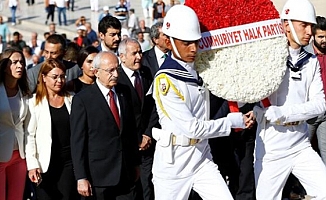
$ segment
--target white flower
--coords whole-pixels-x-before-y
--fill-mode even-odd
[[[277,37],[270,39],[262,40],[225,48],[206,51],[199,54],[195,61],[197,69],[204,81],[212,92],[214,94],[230,101],[246,102],[251,103],[259,101],[272,94],[278,88],[281,83],[286,70],[287,48],[287,42],[286,37]]]

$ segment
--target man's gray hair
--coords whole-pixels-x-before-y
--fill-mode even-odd
[[[139,45],[140,46],[139,42],[135,39],[131,38],[125,38],[127,39],[123,39],[120,43],[118,49],[119,54],[126,54],[126,49],[127,45],[131,43],[135,43]]]
[[[110,52],[99,52],[94,58],[92,63],[92,67],[95,69],[99,69],[100,67],[101,61],[103,56],[107,54],[111,54],[115,56],[118,62],[118,59],[116,55],[114,53]]]
[[[158,22],[152,26],[150,30],[150,36],[153,43],[154,44],[156,45],[154,41],[154,39],[158,39],[160,34],[160,33],[159,29],[163,27],[163,22]]]

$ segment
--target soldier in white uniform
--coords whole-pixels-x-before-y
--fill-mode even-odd
[[[214,120],[209,120],[209,95],[208,91],[198,78],[197,72],[195,71],[194,62],[198,46],[198,42],[201,37],[200,29],[198,19],[194,11],[189,7],[182,5],[177,5],[171,8],[164,19],[164,23],[162,29],[164,34],[168,35],[167,44],[172,50],[172,55],[166,58],[156,75],[153,86],[153,96],[155,100],[161,126],[163,130],[153,129],[153,136],[157,141],[153,166],[153,180],[156,200],[187,200],[191,189],[195,190],[204,200],[226,200],[233,199],[218,169],[217,165],[213,163],[208,142],[208,138],[223,136],[228,136],[230,132],[231,128],[244,128],[252,126],[253,122],[251,113],[244,115],[240,113],[231,113],[225,118]],[[187,16],[185,19],[179,16]]]
[[[325,112],[325,99],[318,60],[315,56],[305,51],[302,47],[308,44],[312,33],[311,26],[316,23],[314,6],[307,0],[288,0],[285,5],[281,14],[283,26],[288,42],[289,54],[287,64],[287,69],[283,81],[277,91],[268,98],[270,102],[271,106],[266,108],[255,106],[254,111],[257,118],[258,127],[257,130],[255,156],[255,169],[256,191],[257,200],[281,199],[282,194],[282,190],[288,177],[291,172],[297,177],[304,187],[308,195],[313,197],[317,200],[326,199],[326,168],[318,154],[312,149],[308,137],[308,127],[306,121]]]

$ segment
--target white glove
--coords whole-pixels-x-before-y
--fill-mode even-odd
[[[244,115],[240,112],[232,112],[228,114],[226,118],[230,121],[232,125],[231,124],[231,128],[246,128],[243,116]]]
[[[280,107],[276,106],[271,106],[269,107],[268,107],[265,113],[265,116],[268,121],[273,124],[282,124],[284,122],[285,118]]]
[[[260,106],[255,106],[253,109],[254,115],[258,124],[260,124],[262,122],[266,109],[264,108],[258,107]]]

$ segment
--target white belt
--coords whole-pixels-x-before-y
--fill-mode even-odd
[[[187,138],[186,136],[182,135],[176,135],[172,134],[172,145],[175,146],[194,146],[198,143],[201,141],[199,139],[195,139]]]

